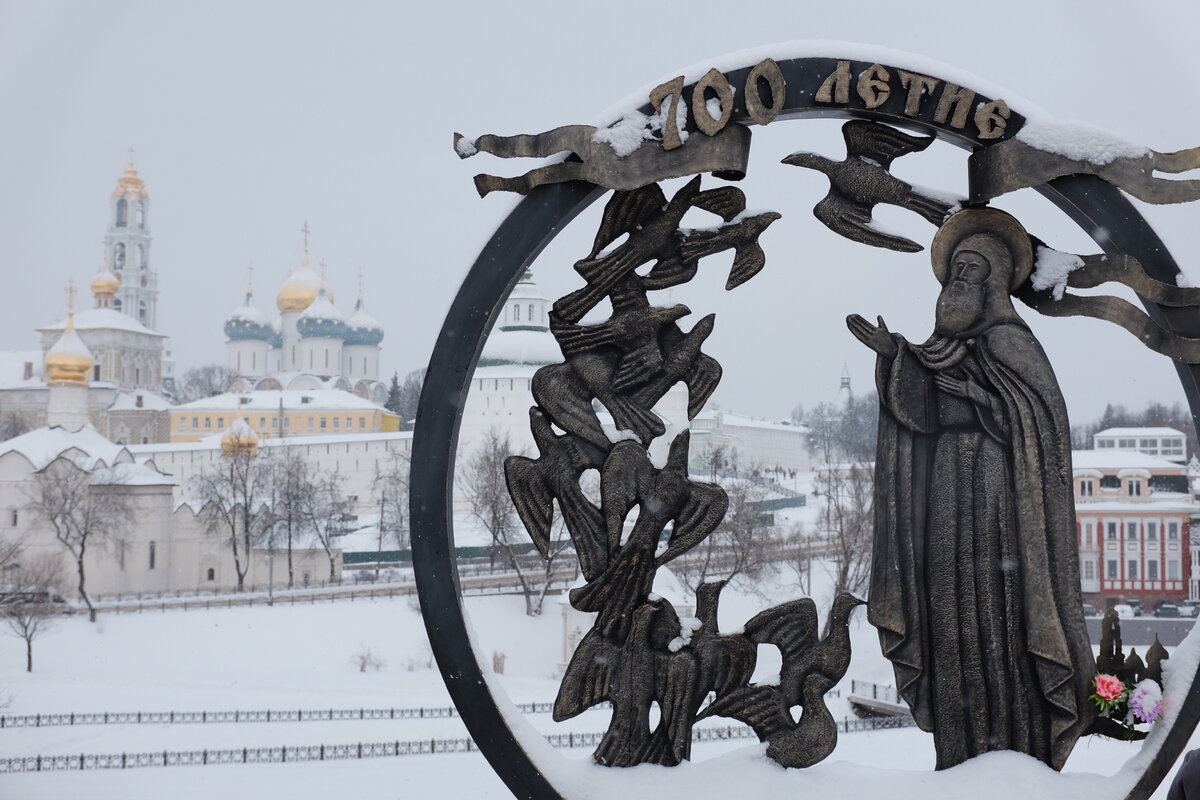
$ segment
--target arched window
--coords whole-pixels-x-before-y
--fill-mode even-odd
[[[513,322],[520,322],[520,304],[514,304],[513,315]]]
[[[127,223],[128,204],[125,198],[120,198],[117,204],[116,211],[116,227],[126,227]]]
[[[139,321],[145,323],[147,318],[147,310],[145,301],[141,301],[139,304]]]
[[[135,206],[135,217],[137,228],[145,228],[145,209],[144,202],[139,200]]]
[[[124,268],[126,259],[126,245],[120,242],[115,245],[113,255],[113,264],[115,269],[120,270]]]
[[[135,257],[135,267],[140,270],[145,270],[147,266],[145,258],[145,251],[143,245],[139,244],[136,248]]]
[[[210,567],[206,571],[206,580],[211,581],[215,581],[215,569]]]
[[[534,319],[534,305],[529,303],[528,310],[528,314],[527,319],[532,322]]]
[[[121,299],[117,298],[113,300],[113,304],[112,307],[119,312],[122,308],[122,303]]]

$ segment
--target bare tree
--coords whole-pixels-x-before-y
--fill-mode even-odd
[[[471,514],[489,534],[493,553],[516,575],[524,599],[527,616],[536,616],[542,613],[545,596],[551,583],[557,558],[569,545],[569,540],[558,524],[552,532],[545,560],[535,552],[530,558],[531,544],[519,520],[505,481],[504,462],[513,453],[508,436],[494,428],[489,430],[478,447],[466,460],[459,480],[469,504]]]
[[[236,372],[226,366],[218,364],[209,364],[190,369],[181,376],[179,402],[189,402],[226,393],[232,389],[238,376]]]
[[[106,467],[86,468],[67,458],[60,457],[34,474],[27,508],[50,527],[56,539],[70,555],[76,567],[78,594],[89,610],[89,620],[95,622],[96,610],[86,589],[85,559],[91,550],[101,551],[118,536],[132,512],[131,504],[116,472]]]
[[[274,457],[272,468],[273,506],[272,522],[274,532],[283,538],[287,556],[288,587],[293,588],[295,575],[294,560],[294,549],[307,533],[305,512],[308,499],[314,489],[307,461],[291,448],[278,448],[280,455]]]
[[[4,576],[11,570],[16,569],[19,565],[21,556],[24,550],[25,544],[24,537],[0,539],[0,581],[4,581]]]
[[[772,561],[773,545],[778,544],[778,533],[772,513],[764,508],[769,492],[763,484],[748,478],[728,480],[722,483],[730,502],[725,518],[714,532],[686,554],[672,562],[671,569],[685,586],[694,593],[704,583],[717,578],[732,580],[740,576],[755,577]]]
[[[0,422],[0,441],[5,441],[14,438],[31,430],[30,426],[25,418],[16,413],[10,412]]]
[[[307,529],[323,548],[329,561],[329,581],[333,583],[336,579],[337,546],[339,538],[347,531],[347,524],[353,516],[353,505],[344,490],[344,480],[336,470],[313,482],[312,487],[304,506],[304,516]]]
[[[34,557],[24,555],[6,575],[7,585],[0,594],[0,618],[9,632],[23,640],[26,646],[26,672],[33,672],[33,642],[37,636],[51,627],[65,609],[59,594],[63,578],[62,559],[53,553]]]
[[[245,578],[250,568],[252,548],[274,522],[274,516],[269,506],[271,486],[271,472],[269,463],[258,458],[254,448],[238,448],[232,453],[223,455],[220,460],[198,476],[196,483],[196,493],[203,505],[202,516],[205,525],[210,533],[226,537],[232,551],[237,579],[237,591],[244,591]]]
[[[824,463],[831,463],[836,456],[838,431],[841,413],[832,403],[825,402],[812,407],[803,423],[809,428],[809,452],[816,456],[820,456]]]
[[[394,407],[388,406],[392,411],[400,416],[403,430],[411,430],[416,415],[425,372],[423,368],[408,373],[402,382],[395,386]]]
[[[869,574],[872,550],[874,514],[873,505],[873,472],[870,465],[856,463],[847,465],[829,465],[819,470],[814,480],[814,494],[822,498],[823,504],[818,513],[818,531],[826,540],[831,559],[829,568],[833,579],[832,597],[836,597],[842,592],[860,593],[865,590]]]
[[[723,445],[710,445],[706,446],[702,454],[703,463],[707,470],[710,481],[715,482],[721,477],[728,466],[729,459],[728,448]]]
[[[835,441],[838,457],[857,462],[865,462],[874,461],[878,437],[879,400],[875,391],[867,394],[853,396],[846,402],[837,426]]]
[[[380,561],[385,542],[403,550],[409,546],[408,525],[408,500],[410,461],[406,453],[396,450],[387,453],[382,466],[376,463],[372,486],[378,502],[377,553],[375,579],[378,580],[381,566]]]
[[[784,539],[787,556],[783,563],[795,576],[797,586],[804,596],[811,596],[812,582],[813,543],[804,524],[797,521],[793,526]]]

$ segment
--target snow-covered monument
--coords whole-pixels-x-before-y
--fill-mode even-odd
[[[1165,154],[1057,122],[967,74],[895,52],[827,43],[735,56],[660,84],[600,126],[566,125],[537,134],[453,136],[459,157],[535,158],[570,153],[514,177],[474,176],[480,196],[503,190],[526,196],[483,247],[449,313],[431,360],[413,442],[413,552],[426,627],[449,690],[485,756],[515,795],[541,798],[659,790],[703,794],[716,786],[780,794],[827,793],[836,771],[841,795],[869,792],[859,773],[813,767],[835,751],[839,733],[824,699],[852,663],[847,620],[862,603],[915,725],[930,734],[937,768],[1020,781],[1026,796],[1050,798],[1106,789],[1128,800],[1148,799],[1200,721],[1200,640],[1188,640],[1170,660],[1160,646],[1143,662],[1122,657],[1110,614],[1097,661],[1084,620],[1077,504],[1094,480],[1118,503],[1136,504],[1150,485],[1191,507],[1179,464],[1073,470],[1069,420],[1051,361],[1024,316],[1091,317],[1123,327],[1156,353],[1175,360],[1189,397],[1200,397],[1200,295],[1124,193],[1153,204],[1200,200],[1200,180],[1164,180],[1155,174],[1200,170],[1200,148]],[[708,540],[726,520],[730,498],[722,487],[696,480],[688,471],[689,421],[700,415],[722,376],[720,365],[702,350],[715,320],[670,302],[669,290],[687,283],[718,253],[731,253],[725,289],[734,290],[768,268],[768,230],[786,215],[753,210],[746,192],[722,182],[747,177],[752,126],[808,117],[843,117],[844,160],[795,151],[782,163],[824,174],[829,192],[785,211],[812,213],[835,237],[893,253],[930,252],[896,282],[937,282],[933,334],[920,344],[888,329],[883,308],[870,321],[847,307],[846,330],[823,334],[855,338],[874,354],[880,399],[868,602],[845,592],[832,600],[824,637],[813,598],[784,599],[728,633],[717,622],[721,582],[697,587],[693,621],[678,598],[657,594],[655,574]],[[512,334],[526,303],[523,277],[552,238],[595,199],[608,195],[591,248],[573,263],[583,285],[546,306],[547,330],[562,354],[543,366],[525,363],[532,408],[485,407],[493,416],[527,418],[537,452],[505,462],[508,489],[532,545],[548,560],[558,520],[572,539],[581,579],[568,598],[576,619],[554,715],[561,722],[607,700],[613,716],[589,763],[558,758],[516,723],[473,649],[453,571],[452,448],[479,418],[463,414],[495,368],[479,344],[493,323]],[[1137,555],[1114,580],[1146,586],[1142,563],[1152,553],[1159,583],[1182,584],[1182,528],[1146,508],[1127,535],[1117,560]],[[1031,188],[1047,196],[1090,234],[1104,252],[1080,255],[1053,250],[1038,219],[1020,220],[993,205],[997,198]],[[700,723],[714,716],[744,723],[767,746],[741,762],[689,764]],[[939,139],[962,147],[968,198],[898,179],[891,166],[928,164],[920,154]],[[1146,741],[1141,752],[1112,777],[1059,774],[1083,735]],[[886,785],[900,795],[959,796],[962,783],[893,770]],[[874,209],[894,205],[934,227],[912,238],[874,224]],[[1165,700],[1162,707],[1130,706],[1108,690],[1121,681]],[[759,647],[777,647],[782,664],[776,680],[754,681]],[[1078,293],[1107,282],[1121,282],[1139,294],[1149,313],[1103,293]],[[684,393],[682,421],[658,405],[672,390]],[[611,769],[648,763],[675,768],[671,775]],[[1103,501],[1082,519],[1109,531]],[[854,263],[809,267],[842,270],[852,284]],[[599,492],[584,489],[587,474],[599,475]],[[1153,529],[1156,547],[1138,548]]]

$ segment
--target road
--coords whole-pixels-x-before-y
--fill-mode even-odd
[[[1192,628],[1196,621],[1192,618],[1156,618],[1151,615],[1120,620],[1123,648],[1135,647],[1144,648],[1152,644],[1156,633],[1164,646],[1174,646],[1179,644]],[[1089,637],[1094,644],[1100,642],[1100,632],[1101,616],[1086,617]]]

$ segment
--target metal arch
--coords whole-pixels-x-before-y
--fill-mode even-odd
[[[476,744],[514,796],[522,798],[563,798],[523,749],[492,694],[473,650],[462,606],[453,546],[453,475],[461,414],[483,344],[511,291],[527,267],[569,222],[608,191],[587,183],[571,182],[537,187],[503,221],[478,255],[454,300],[434,346],[419,403],[413,443],[410,500],[411,535],[416,582],[431,647],[450,694]],[[1062,177],[1036,188],[1086,231],[1106,253],[1125,253],[1138,259],[1151,277],[1173,283],[1180,270],[1171,254],[1141,214],[1119,190],[1095,176]],[[836,68],[837,58],[798,58],[778,62],[789,87],[779,119],[810,117],[859,117],[932,130],[940,138],[969,151],[982,143],[960,131],[931,122],[928,112],[915,118],[899,114],[893,102],[872,110],[815,106],[812,95],[799,92]],[[1147,800],[1182,752],[1200,719],[1200,701],[1184,704],[1156,754],[1125,800]],[[1165,308],[1143,299],[1148,315],[1162,327],[1185,336],[1200,336],[1200,312],[1193,308]],[[1175,362],[1194,420],[1200,425],[1200,367]],[[732,120],[753,125],[739,92]],[[724,72],[734,82],[744,81],[753,65]],[[1015,134],[1024,120],[1014,110],[1006,136]],[[1188,697],[1200,696],[1200,672],[1189,687]]]

